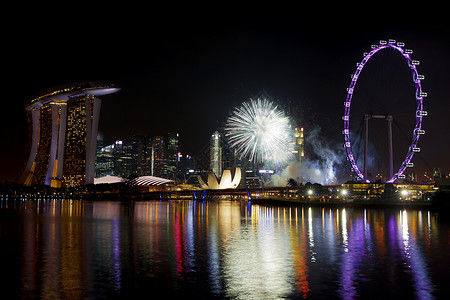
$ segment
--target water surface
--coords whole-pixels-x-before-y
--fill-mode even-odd
[[[1,200],[0,205],[0,224],[1,284],[10,296],[21,298],[121,298],[146,295],[150,298],[194,295],[203,298],[255,299],[304,298],[326,298],[351,299],[356,297],[371,298],[446,298],[450,293],[448,281],[450,277],[450,223],[439,214],[426,210],[295,207],[276,207],[253,205],[246,202],[230,201],[201,202],[197,201],[150,201],[130,203],[102,201],[96,202],[77,200]]]

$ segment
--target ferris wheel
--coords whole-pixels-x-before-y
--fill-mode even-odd
[[[392,144],[392,116],[386,115],[365,115],[365,121],[371,118],[383,118],[390,122],[389,128],[390,132],[390,173],[388,183],[392,183],[399,178],[405,178],[404,171],[409,167],[413,167],[412,159],[414,154],[421,151],[418,146],[419,137],[426,133],[422,128],[422,121],[424,116],[427,116],[427,112],[423,108],[423,100],[428,94],[422,91],[421,81],[425,79],[424,75],[419,75],[417,68],[420,62],[412,59],[410,55],[414,52],[410,49],[404,49],[405,44],[402,42],[397,42],[390,38],[388,41],[382,40],[377,44],[371,46],[371,51],[363,54],[364,58],[357,66],[355,73],[351,77],[351,81],[347,91],[346,101],[344,102],[345,110],[343,118],[344,126],[343,133],[345,142],[344,144],[349,162],[358,179],[364,182],[371,182],[367,179],[366,166],[364,162],[364,174],[360,169],[357,164],[352,148],[352,142],[350,139],[350,112],[352,100],[358,80],[364,67],[373,55],[385,49],[393,49],[403,56],[412,72],[412,78],[414,83],[416,104],[415,125],[412,135],[412,140],[407,152],[406,157],[400,166],[397,172],[393,173]],[[367,144],[367,128],[366,130],[366,146]],[[366,161],[366,149],[365,154],[364,161]]]

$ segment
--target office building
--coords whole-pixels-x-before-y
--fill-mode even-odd
[[[217,178],[220,178],[222,174],[222,138],[219,132],[215,131],[212,135],[210,139],[210,165],[209,169],[215,174]]]
[[[179,163],[180,159],[179,154],[179,134],[177,133],[169,133],[167,137],[166,167],[167,177],[165,177],[172,180],[176,180],[177,175],[179,167]]]
[[[151,176],[159,177],[163,178],[167,178],[166,157],[166,145],[164,137],[157,136],[152,139],[151,165]]]
[[[114,175],[114,144],[112,144],[101,148],[97,153],[96,161],[95,166],[95,178],[98,178],[106,176],[110,176]]]
[[[114,144],[114,149],[113,153],[114,159],[114,175],[121,177],[128,178],[132,175],[137,175],[133,171],[133,166],[135,165],[133,161],[133,146],[128,144],[121,140],[116,140]]]
[[[291,152],[296,156],[294,156],[296,161],[301,161],[304,156],[304,128],[302,127],[296,127],[294,130],[294,148]]]
[[[147,137],[134,135],[132,139],[133,163],[133,174],[140,176],[146,176],[150,175],[149,160],[149,155],[148,146],[148,141]]]

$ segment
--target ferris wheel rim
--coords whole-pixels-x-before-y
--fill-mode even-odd
[[[412,59],[410,55],[414,52],[409,49],[404,49],[405,44],[402,42],[397,42],[391,39],[387,41],[381,39],[378,45],[371,45],[371,51],[368,53],[364,53],[364,58],[357,66],[355,73],[351,77],[351,81],[347,91],[346,101],[344,103],[345,110],[342,118],[344,122],[344,128],[343,132],[344,138],[344,147],[346,150],[347,158],[350,162],[352,167],[352,171],[356,173],[357,177],[364,182],[368,183],[370,182],[362,173],[357,165],[352,149],[350,137],[350,109],[354,91],[359,77],[365,65],[370,59],[375,54],[382,50],[392,48],[401,54],[407,62],[409,67],[412,71],[412,75],[415,88],[416,104],[416,118],[412,141],[405,158],[397,172],[386,182],[388,183],[392,183],[399,178],[404,178],[403,174],[407,167],[411,167],[414,165],[411,162],[415,152],[420,152],[420,148],[417,147],[420,135],[426,133],[422,129],[422,123],[423,117],[427,115],[427,112],[423,110],[423,98],[428,96],[422,90],[421,80],[424,80],[424,76],[419,74],[417,70],[418,61]]]

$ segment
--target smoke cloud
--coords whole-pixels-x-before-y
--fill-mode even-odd
[[[341,144],[330,146],[327,142],[320,138],[320,127],[316,126],[307,133],[304,143],[310,147],[313,155],[307,155],[315,158],[305,158],[301,161],[293,161],[279,174],[272,175],[271,179],[273,186],[286,186],[288,180],[291,178],[295,180],[299,183],[304,183],[308,182],[315,183],[319,183],[324,185],[329,184],[335,184],[337,180],[337,168],[342,166],[345,161],[346,157],[345,151]]]

